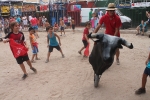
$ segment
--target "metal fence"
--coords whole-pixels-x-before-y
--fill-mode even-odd
[[[124,8],[119,10],[125,15],[131,18],[132,20],[132,27],[135,27],[141,23],[141,20],[147,21],[148,19],[146,15],[146,11],[150,11],[150,7],[147,7],[143,8]]]

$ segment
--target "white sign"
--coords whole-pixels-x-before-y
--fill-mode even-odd
[[[132,3],[131,7],[150,7],[150,2],[139,2],[137,3]]]

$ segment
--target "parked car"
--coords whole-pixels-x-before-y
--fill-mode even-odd
[[[119,9],[117,9],[115,10],[116,14],[120,17],[122,23],[122,27],[120,28],[125,29],[132,27],[131,26],[131,22],[132,22],[131,18],[128,17],[124,15],[123,14]],[[91,8],[85,8],[81,8],[81,25],[84,25],[88,20],[89,22],[89,13]],[[104,15],[106,12],[106,7],[102,7],[100,8],[92,8],[93,9],[93,13],[96,12],[94,13],[98,13],[99,9],[102,11],[103,11]]]

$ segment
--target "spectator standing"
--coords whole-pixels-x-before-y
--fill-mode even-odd
[[[94,32],[95,33],[97,33],[99,29],[102,25],[104,23],[106,28],[105,33],[106,34],[114,36],[120,37],[120,31],[119,30],[121,26],[121,21],[118,15],[115,14],[115,4],[114,3],[110,3],[109,2],[108,7],[106,10],[107,12],[108,13],[101,17],[101,18],[97,27]],[[120,52],[118,48],[116,51],[116,60],[118,66],[120,64],[119,59]]]
[[[5,18],[4,23],[4,32],[6,36],[9,32],[9,22],[7,18]]]
[[[38,32],[38,22],[37,18],[33,15],[31,20],[30,21],[32,27],[35,31],[35,34],[36,38],[39,38],[39,36],[37,32]]]
[[[47,18],[46,19],[44,15],[42,18],[43,28],[45,28],[45,25]]]
[[[91,8],[90,12],[89,13],[89,21],[91,21],[93,9]]]
[[[68,25],[67,26],[71,28],[71,17],[72,16],[68,15]]]

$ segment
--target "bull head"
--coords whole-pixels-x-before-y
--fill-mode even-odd
[[[105,70],[111,66],[114,60],[114,56],[116,52],[117,49],[119,48],[123,48],[122,45],[123,45],[131,49],[133,48],[133,47],[132,43],[129,43],[125,40],[119,37],[103,34],[89,34],[88,37],[90,38],[94,38],[99,39],[95,41],[95,45],[94,45],[93,49],[89,58],[89,61],[93,67],[93,68],[96,67],[95,71],[96,70],[100,70],[100,74],[98,75],[101,75]],[[97,67],[100,66],[100,69]],[[99,71],[98,72],[99,74]]]

